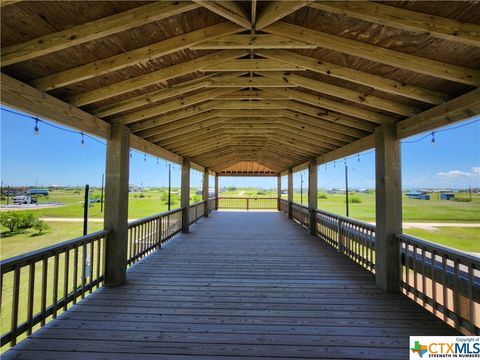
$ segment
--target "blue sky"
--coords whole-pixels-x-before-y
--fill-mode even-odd
[[[87,137],[84,138],[85,145],[81,146],[81,135],[67,132],[39,123],[40,135],[33,135],[35,121],[32,119],[1,111],[1,180],[4,185],[34,185],[45,186],[49,185],[72,186],[88,184],[99,187],[105,167],[105,141],[100,139],[100,143]],[[402,143],[402,152],[403,188],[412,188],[451,187],[455,188],[480,187],[480,122],[449,131],[435,133],[435,144],[431,144],[431,136],[427,134],[426,138],[416,143]],[[168,166],[165,160],[154,158],[132,150],[130,183],[147,187],[166,186],[168,179]],[[349,167],[349,183],[352,188],[373,188],[375,175],[374,168],[374,152],[369,152],[360,156],[360,162],[357,157],[346,160]],[[342,159],[319,167],[319,188],[344,187],[344,161]],[[276,187],[276,178],[251,178],[229,177],[220,179],[220,186],[258,186],[266,188]],[[172,186],[180,186],[180,165],[172,164]],[[192,187],[200,187],[202,174],[197,171],[192,171],[191,178]],[[300,174],[294,174],[294,187],[300,187]],[[404,140],[411,141],[422,138],[425,134]],[[462,123],[457,123],[449,128],[471,122],[472,119]],[[305,171],[304,176],[304,186],[309,182]]]

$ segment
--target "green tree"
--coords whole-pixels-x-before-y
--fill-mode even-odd
[[[40,235],[50,229],[49,225],[45,222],[41,220],[37,219],[34,224],[33,227],[36,231],[37,230],[38,235]]]

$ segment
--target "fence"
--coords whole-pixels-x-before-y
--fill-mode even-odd
[[[259,198],[237,197],[218,197],[219,209],[244,209],[248,210],[261,209],[277,209],[278,203],[278,198],[274,197],[267,198],[257,197]]]
[[[75,304],[79,297],[83,298],[87,292],[91,293],[95,287],[98,288],[104,280],[104,270],[105,248],[108,232],[104,230],[87,235],[52,246],[5,260],[0,263],[1,273],[1,286],[0,303],[2,315],[2,326],[1,347],[6,344],[15,345],[19,336],[30,335],[34,329],[45,325],[48,320],[56,318],[58,313],[66,310],[70,304]]]
[[[475,256],[407,235],[402,234],[396,236],[401,253],[400,265],[401,269],[400,291],[440,318],[464,334],[479,334],[480,318],[480,260]],[[315,232],[321,239],[371,272],[375,274],[375,226],[364,222],[323,211],[317,209],[316,216]],[[308,227],[308,208],[299,204],[291,203],[292,218],[304,227]],[[280,208],[282,212],[288,214],[289,202],[282,199]]]

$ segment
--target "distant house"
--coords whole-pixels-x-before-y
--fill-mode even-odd
[[[455,196],[455,195],[451,193],[441,193],[440,196],[440,200],[450,200],[456,197]]]
[[[49,194],[49,193],[48,189],[30,189],[29,192],[30,195],[39,195],[48,196]]]
[[[430,200],[430,195],[426,194],[428,193],[417,191],[413,192],[410,192],[406,193],[406,197],[410,199],[425,200]]]
[[[368,195],[369,191],[368,189],[363,189],[364,188],[360,189],[357,189],[356,192],[361,193],[367,193]]]

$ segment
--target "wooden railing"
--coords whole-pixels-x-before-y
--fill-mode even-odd
[[[480,331],[480,259],[475,256],[410,236],[401,234],[397,236],[401,252],[401,291],[412,299],[463,333],[479,335]]]
[[[286,214],[288,214],[288,210],[289,204],[288,200],[284,199],[280,199],[280,211]]]
[[[274,197],[218,197],[219,205],[219,209],[244,209],[248,210],[263,209],[277,209],[278,203],[278,198]]]
[[[189,210],[189,216],[190,224],[192,224],[202,217],[204,216],[205,208],[206,201],[201,201],[190,205]]]
[[[161,213],[133,221],[128,224],[128,238],[127,261],[127,265],[131,265],[149,254],[153,251],[160,248],[161,244],[165,242],[176,234],[181,230],[182,216],[182,208],[177,209]]]
[[[291,204],[292,210],[292,218],[296,221],[303,227],[308,228],[310,225],[310,216],[308,207],[305,206],[294,202]]]
[[[0,301],[2,321],[2,330],[1,343],[2,347],[8,343],[13,347],[19,338],[31,334],[33,330],[45,325],[48,320],[56,318],[59,313],[66,310],[70,304],[75,304],[79,297],[84,298],[86,293],[91,293],[95,287],[98,288],[104,280],[105,245],[107,240],[108,231],[100,231],[45,248],[5,260],[0,263],[1,273],[1,288]]]
[[[316,234],[329,244],[337,249],[341,253],[347,256],[371,272],[375,272],[375,226],[361,221],[320,210],[316,210]]]
[[[211,198],[208,199],[208,204],[209,212],[211,212],[215,210],[216,208],[216,204],[217,198],[215,197]]]

